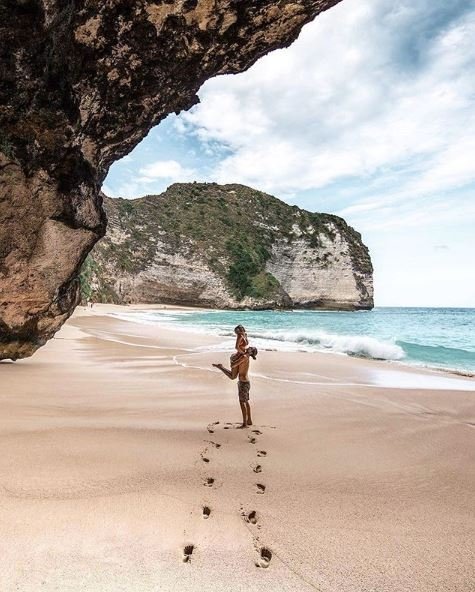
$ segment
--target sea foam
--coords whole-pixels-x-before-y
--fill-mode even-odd
[[[266,332],[254,332],[253,337],[272,342],[284,342],[298,344],[301,349],[305,349],[309,351],[324,350],[360,357],[387,360],[402,360],[405,356],[404,350],[398,345],[394,343],[382,341],[370,336],[337,334],[333,334],[322,331],[312,330],[290,330],[286,331]],[[274,349],[279,349],[278,345],[274,345]]]

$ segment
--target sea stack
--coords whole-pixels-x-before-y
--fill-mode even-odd
[[[85,264],[82,274],[83,299],[110,303],[164,303],[219,308],[302,308],[336,310],[357,310],[373,308],[373,271],[369,253],[359,234],[340,217],[321,213],[312,213],[286,203],[270,195],[239,184],[221,185],[214,183],[176,183],[160,195],[151,195],[135,200],[103,198],[109,222],[107,234],[97,245]]]

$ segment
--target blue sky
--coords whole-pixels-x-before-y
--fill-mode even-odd
[[[375,302],[381,306],[475,306],[475,29],[475,0],[345,0],[306,26],[293,46],[265,56],[244,74],[217,77],[205,83],[199,93],[200,103],[189,112],[173,115],[154,128],[135,150],[112,166],[103,188],[107,195],[131,198],[160,192],[175,181],[239,182],[266,191],[288,202],[310,210],[340,214],[360,232],[369,247],[375,269]]]

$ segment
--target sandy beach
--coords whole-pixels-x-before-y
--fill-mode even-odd
[[[215,336],[167,330],[128,322],[106,315],[117,308],[96,305],[92,311],[80,308],[60,332],[32,358],[1,365],[0,422],[0,553],[0,591],[114,592],[189,591],[384,592],[470,592],[474,583],[475,383],[473,379],[330,354],[262,352],[251,366],[251,400],[255,426],[246,430],[236,429],[240,419],[236,385],[210,366],[213,361],[227,363],[228,353],[206,352],[206,346],[219,342]]]

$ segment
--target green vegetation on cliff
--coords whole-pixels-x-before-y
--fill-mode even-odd
[[[309,212],[287,204],[272,196],[245,186],[234,184],[222,186],[214,183],[178,183],[169,187],[163,194],[156,196],[151,195],[134,200],[104,198],[104,204],[109,220],[109,232],[93,251],[93,259],[100,268],[106,263],[109,269],[112,261],[118,275],[125,274],[136,276],[160,259],[160,249],[166,249],[168,253],[179,253],[188,258],[198,257],[225,282],[229,291],[238,302],[246,297],[269,300],[283,298],[279,281],[266,270],[266,264],[272,256],[273,245],[278,241],[290,244],[297,239],[305,239],[309,246],[318,253],[322,240],[333,241],[336,229],[347,237],[352,258],[363,273],[372,273],[371,261],[358,233],[349,227],[344,220],[336,216]],[[111,291],[111,281],[106,281],[102,272],[96,268],[94,279],[95,286],[91,287],[90,262],[82,274],[84,284],[83,293],[99,300],[120,301],[120,296]],[[325,267],[325,249],[321,249],[321,260],[317,254],[315,262]]]

